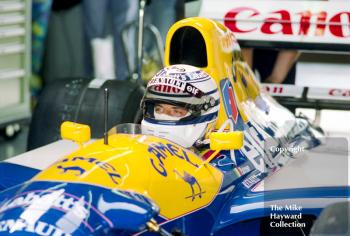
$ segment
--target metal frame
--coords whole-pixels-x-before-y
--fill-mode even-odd
[[[151,24],[144,24],[144,20],[145,10],[147,2],[146,0],[139,0],[139,16],[138,21],[134,21],[124,26],[121,32],[122,41],[123,41],[124,54],[127,61],[127,65],[130,76],[130,78],[137,80],[142,78],[142,64],[144,53],[143,47],[144,39],[144,34],[145,30],[148,30],[154,38],[157,49],[158,54],[162,64],[163,64],[164,53],[163,51],[164,45],[159,31],[155,25]],[[135,71],[131,71],[130,59],[129,55],[127,51],[127,45],[130,40],[127,36],[127,31],[131,28],[135,28],[137,31],[137,52],[135,62],[136,66]]]
[[[22,53],[21,65],[25,75],[19,76],[14,76],[10,79],[20,79],[20,85],[19,92],[20,94],[19,103],[7,106],[0,107],[0,128],[5,127],[12,123],[27,121],[29,120],[31,112],[30,111],[30,102],[29,83],[31,71],[31,7],[31,0],[23,0],[19,1],[13,1],[1,2],[0,4],[16,4],[20,5],[22,2],[24,5],[23,9],[14,10],[17,12],[22,12],[26,18],[22,24],[25,31],[23,38],[24,51]],[[1,85],[1,77],[0,79],[0,87]],[[0,11],[0,16],[2,13]]]

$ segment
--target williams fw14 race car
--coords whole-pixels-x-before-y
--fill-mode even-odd
[[[348,234],[348,214],[349,188],[347,172],[348,164],[347,143],[345,139],[325,138],[303,118],[298,118],[281,106],[269,95],[260,91],[260,85],[254,80],[254,75],[242,58],[239,46],[232,32],[220,23],[204,18],[190,18],[178,22],[171,27],[167,36],[164,65],[168,66],[176,64],[185,64],[198,67],[212,77],[217,85],[220,102],[216,126],[206,139],[201,148],[186,148],[166,139],[145,134],[142,125],[130,124],[120,124],[106,132],[103,139],[90,140],[90,126],[66,121],[61,126],[61,140],[9,159],[0,163],[0,235],[51,235],[55,236],[78,235],[292,235],[307,235],[316,232],[326,224],[317,221],[323,209],[333,204],[344,204],[326,228],[329,234],[339,233]],[[193,89],[199,77],[190,82],[189,87]],[[343,227],[333,226],[344,221]]]

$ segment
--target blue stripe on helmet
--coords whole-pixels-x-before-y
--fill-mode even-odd
[[[211,77],[209,76],[205,76],[207,77],[203,77],[195,80],[191,80],[190,84],[191,83],[198,83],[207,81],[211,79]]]
[[[200,116],[191,120],[179,121],[161,121],[145,117],[144,116],[144,120],[148,122],[153,124],[166,125],[174,125],[172,126],[181,125],[188,125],[201,123],[211,121],[217,118],[218,114],[218,112],[214,112],[214,113],[207,114],[202,116]]]
[[[175,94],[161,93],[150,90],[148,92],[152,94],[161,96],[174,97],[194,97],[194,95],[190,94]],[[219,89],[214,89],[216,90],[213,90],[209,92],[202,94],[205,96],[213,94],[217,92],[218,90]]]

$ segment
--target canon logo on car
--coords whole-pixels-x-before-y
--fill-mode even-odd
[[[272,86],[264,85],[264,87],[263,87],[265,91],[271,94],[279,94],[283,93],[283,87],[281,86]]]
[[[261,12],[257,9],[253,7],[237,7],[226,13],[224,19],[224,24],[234,32],[237,33],[249,33],[257,31],[261,33],[269,35],[278,34],[288,35],[309,36],[324,36],[327,29],[331,35],[342,38],[350,38],[350,11],[341,11],[334,13],[330,13],[324,10],[317,11],[307,10],[293,12],[288,10],[283,9],[266,12]]]
[[[269,84],[263,83],[262,86],[263,91],[264,91],[270,94],[271,95],[276,96],[295,97],[302,97],[303,89],[303,87],[294,85],[286,84]]]
[[[328,95],[333,96],[339,96],[346,97],[350,97],[350,90],[338,89],[333,89],[329,90],[329,91]]]

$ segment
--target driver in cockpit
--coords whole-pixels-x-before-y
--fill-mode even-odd
[[[172,65],[161,70],[151,79],[147,86],[146,91],[141,103],[143,111],[143,118],[141,125],[143,133],[167,139],[176,143],[186,148],[190,148],[206,160],[214,151],[210,150],[208,137],[210,132],[212,132],[216,125],[220,106],[220,94],[215,80],[205,72],[195,67],[187,65]],[[237,156],[234,150],[223,150],[217,154],[215,159],[210,163],[224,171],[228,171],[233,179],[243,174],[239,173],[235,175],[233,170],[237,169],[239,164],[247,161],[245,157],[237,152]]]

